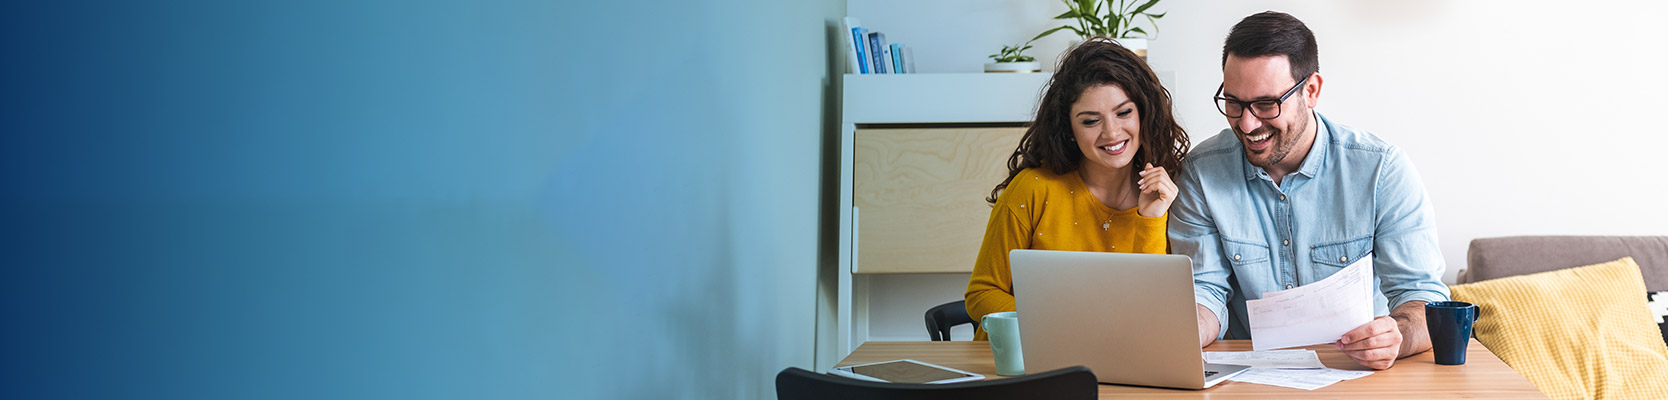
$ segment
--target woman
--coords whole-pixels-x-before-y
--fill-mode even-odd
[[[1009,177],[995,187],[987,201],[994,206],[965,296],[968,313],[975,321],[990,313],[1015,310],[1008,254],[1013,249],[1167,253],[1166,215],[1178,191],[1170,175],[1179,170],[1190,141],[1172,116],[1170,95],[1147,64],[1130,51],[1105,38],[1096,37],[1077,46],[1059,63],[1032,123],[1008,162]],[[986,340],[985,332],[978,330],[974,340]]]

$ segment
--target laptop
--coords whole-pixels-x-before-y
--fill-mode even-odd
[[[1025,368],[1029,371],[1046,371],[1077,365],[1088,366],[1101,383],[1193,389],[1205,389],[1249,369],[1245,366],[1204,363],[1199,346],[1191,262],[1187,256],[1173,255],[1031,250],[1012,250],[1010,260]]]

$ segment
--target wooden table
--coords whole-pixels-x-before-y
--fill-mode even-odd
[[[1314,391],[1229,381],[1204,390],[1169,389],[1103,384],[1099,388],[1101,398],[1337,398],[1384,399],[1475,398],[1546,398],[1527,380],[1473,339],[1468,346],[1467,364],[1459,366],[1436,365],[1431,351],[1397,361],[1393,367],[1359,379],[1344,381]],[[1004,379],[996,374],[993,357],[987,342],[866,342],[837,365],[842,366],[908,358],[982,374],[989,379]],[[1357,364],[1330,344],[1303,347],[1316,351],[1323,363],[1332,369],[1371,370]],[[1253,346],[1249,340],[1225,340],[1207,347],[1205,351],[1251,351]]]

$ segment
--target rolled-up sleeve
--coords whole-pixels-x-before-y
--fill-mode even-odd
[[[1226,332],[1229,315],[1227,311],[1227,301],[1232,294],[1228,281],[1229,272],[1221,253],[1221,247],[1216,226],[1206,203],[1200,179],[1195,168],[1188,168],[1179,176],[1177,200],[1172,204],[1168,235],[1173,253],[1190,257],[1193,263],[1195,302],[1214,312],[1220,325],[1217,338],[1221,339]]]
[[[1449,289],[1439,280],[1446,266],[1438,244],[1434,210],[1420,176],[1403,152],[1396,150],[1388,153],[1383,160],[1375,184],[1375,208],[1376,228],[1374,246],[1374,267],[1390,309],[1410,301],[1444,301],[1449,299]]]

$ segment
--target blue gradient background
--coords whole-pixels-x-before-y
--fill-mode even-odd
[[[157,0],[151,1],[13,3],[0,12],[0,279],[0,398],[255,399],[328,398],[771,398],[775,371],[813,363],[818,268],[826,268],[822,220],[836,104],[828,50],[844,1],[548,2],[490,1],[233,2]]]

